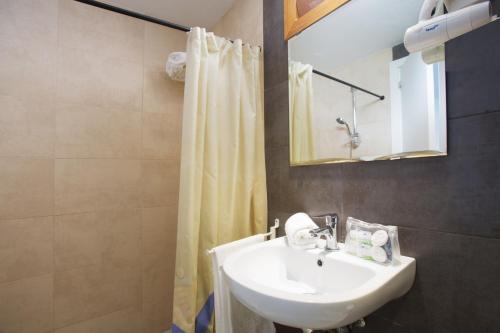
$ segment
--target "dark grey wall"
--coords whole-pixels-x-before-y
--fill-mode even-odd
[[[276,216],[284,219],[294,212],[303,211],[312,213],[339,212],[343,221],[350,215],[364,220],[400,226],[401,253],[417,258],[417,276],[412,290],[404,297],[388,304],[367,318],[368,327],[359,332],[398,332],[455,332],[500,332],[500,22],[495,22],[446,44],[446,56],[449,156],[445,157],[320,166],[288,167],[288,115],[287,46],[283,39],[283,0],[264,0],[265,110],[269,213],[270,220]]]

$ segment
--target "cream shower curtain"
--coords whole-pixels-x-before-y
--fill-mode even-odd
[[[313,119],[313,105],[312,66],[304,64],[298,62],[290,61],[289,68],[289,120],[290,142],[290,160],[292,164],[310,161],[316,159]]]
[[[202,333],[213,330],[211,322],[213,306],[211,263],[206,251],[218,245],[265,231],[267,226],[267,207],[264,150],[264,135],[260,51],[258,47],[243,46],[239,39],[233,43],[197,27],[189,33],[187,49],[187,65],[184,102],[178,225],[174,299],[173,332]]]

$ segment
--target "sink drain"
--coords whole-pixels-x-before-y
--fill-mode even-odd
[[[317,264],[320,268],[323,264],[323,261],[320,259],[317,260]]]

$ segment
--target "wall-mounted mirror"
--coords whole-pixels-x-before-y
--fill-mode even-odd
[[[403,46],[404,34],[407,28],[417,23],[422,0],[352,0],[289,40],[289,76],[290,160],[292,165],[350,162],[446,155],[447,150],[446,133],[446,100],[444,56],[444,47],[435,48],[430,52],[409,54]]]

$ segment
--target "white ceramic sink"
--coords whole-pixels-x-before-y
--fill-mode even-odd
[[[356,257],[341,251],[325,253],[318,249],[312,250],[296,250],[288,247],[285,236],[270,241],[250,246],[233,254],[224,261],[223,267],[231,292],[239,301],[258,314],[275,322],[297,328],[320,329],[338,328],[351,323],[371,313],[389,301],[405,294],[413,284],[416,267],[415,259],[402,256],[401,263],[397,265],[385,266]],[[322,260],[322,265],[318,266],[318,260]]]

